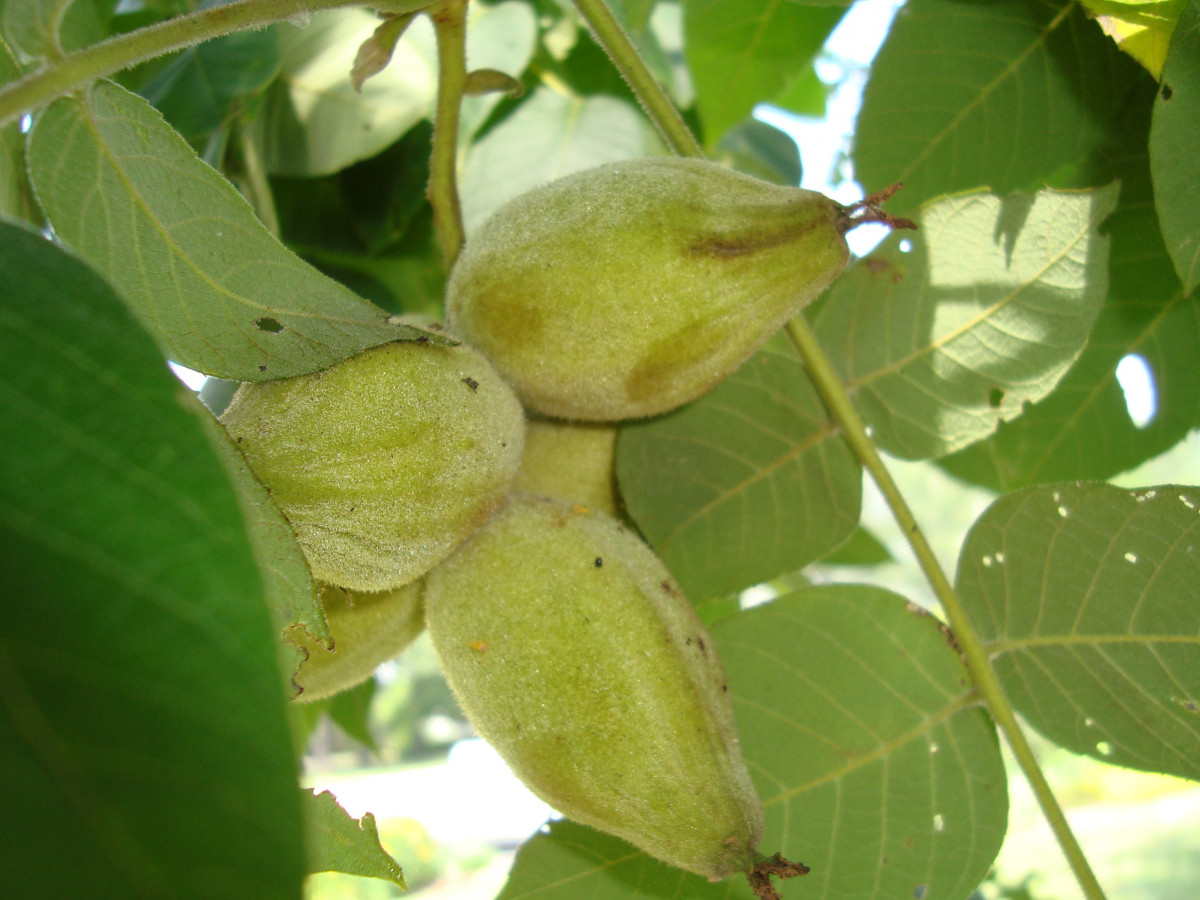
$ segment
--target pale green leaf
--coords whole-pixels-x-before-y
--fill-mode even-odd
[[[506,0],[493,6],[471,4],[468,10],[467,59],[471,69],[494,69],[518,79],[529,64],[537,45],[538,25],[532,8],[528,3]],[[464,96],[460,116],[459,140],[465,146],[503,97],[503,93],[493,92],[480,96]]]
[[[957,589],[1015,708],[1039,731],[1064,747],[1118,765],[1200,779],[1200,488],[1169,485],[1129,492],[1104,484],[1068,484],[1027,489],[999,498],[974,525],[964,545],[957,573]]]
[[[1004,837],[1007,812],[1006,778],[993,727],[968,688],[966,672],[935,620],[890,592],[868,587],[830,586],[799,591],[767,605],[721,621],[710,629],[727,672],[743,750],[766,814],[766,832],[759,851],[806,863],[811,874],[777,885],[786,900],[891,900],[918,897],[928,900],[963,900],[986,874]],[[616,839],[564,820],[535,836],[522,847],[500,900],[668,900],[747,900],[753,896],[745,880],[736,877],[716,885],[667,867]]]
[[[685,52],[696,90],[696,103],[704,128],[706,145],[714,146],[729,129],[750,115],[755,105],[780,93],[790,81],[806,69],[846,10],[836,6],[814,6],[776,0],[683,0]]]
[[[276,640],[234,493],[202,430],[208,414],[168,371],[157,349],[107,284],[78,260],[31,230],[0,222],[0,434],[5,435],[5,477],[0,483],[0,615],[0,771],[5,772],[0,854],[5,897],[291,900],[299,896],[304,869],[302,820]]]
[[[1093,15],[1105,34],[1109,35],[1121,49],[1140,62],[1156,79],[1160,77],[1175,25],[1187,0],[1099,0],[1082,0],[1084,7]]]
[[[413,336],[411,330],[389,324],[385,314],[299,260],[266,231],[231,185],[202,161],[144,100],[104,81],[80,97],[63,98],[51,104],[37,120],[29,141],[29,166],[34,187],[55,233],[109,278],[169,358],[198,371],[235,380],[261,380],[315,371],[369,346]]]
[[[1033,195],[1016,194],[1004,199],[980,192],[933,201],[920,212],[917,232],[896,233],[836,283],[815,324],[818,338],[845,380],[851,396],[881,447],[902,458],[917,459],[941,456],[989,436],[1000,422],[1019,416],[1026,404],[1049,394],[1084,347],[1107,290],[1108,242],[1098,229],[1117,201],[1117,185],[1089,192],[1043,191]]]
[[[436,64],[431,29],[425,17],[418,17],[398,41],[386,69],[364,82],[361,92],[355,92],[350,77],[358,47],[372,35],[380,20],[361,8],[314,13],[304,29],[284,25],[280,33],[282,64],[280,77],[266,93],[263,107],[253,130],[262,147],[264,163],[272,174],[302,176],[330,174],[384,150],[429,113],[435,90]]]
[[[64,53],[92,44],[107,36],[107,22],[110,5],[94,0],[9,0],[0,4],[0,31],[7,42],[27,59],[42,59],[59,57]]]
[[[889,209],[901,213],[939,195],[984,187],[1000,194],[1037,187],[1054,172],[1104,141],[1117,104],[1129,89],[1129,75],[1139,73],[1135,64],[1119,65],[1121,54],[1077,5],[1042,0],[997,0],[985,3],[965,3],[954,0],[909,0],[897,15],[889,36],[874,62],[857,125],[854,152],[855,176],[871,191],[902,181],[906,188],[889,203]]]
[[[1191,0],[1180,17],[1162,75],[1162,84],[1155,103],[1149,145],[1149,152],[1156,206],[1164,239],[1186,293],[1191,293],[1200,282],[1200,0]]]
[[[469,148],[461,175],[460,189],[464,221],[468,233],[504,202],[546,181],[605,163],[661,153],[661,142],[643,114],[629,103],[607,96],[581,97],[540,86],[512,114]]]
[[[386,880],[407,891],[407,887],[400,865],[381,847],[374,816],[368,812],[359,820],[352,818],[338,803],[335,796],[327,790],[315,795],[312,791],[301,791],[308,827],[307,845],[309,873],[332,871]]]
[[[616,472],[627,511],[694,603],[739,590],[801,568],[831,551],[850,535],[859,520],[862,472],[850,448],[832,424],[801,363],[794,357],[763,351],[751,358],[741,369],[706,396],[666,416],[624,425],[618,440]]]
[[[1200,380],[1196,376],[1196,360],[1200,358],[1200,295],[1187,297],[1183,292],[1160,235],[1152,194],[1146,148],[1151,98],[1156,87],[1146,76],[1143,90],[1131,98],[1118,141],[1106,152],[1084,184],[1121,180],[1119,205],[1103,226],[1111,241],[1109,292],[1083,353],[1052,394],[1009,423],[1003,423],[992,438],[940,462],[956,476],[1003,491],[1039,482],[1081,479],[1106,479],[1174,446],[1200,419]],[[1132,419],[1116,372],[1123,358],[1134,354],[1145,362],[1150,371],[1152,409],[1139,411],[1149,419]]]

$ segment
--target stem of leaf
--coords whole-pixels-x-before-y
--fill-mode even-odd
[[[838,422],[856,455],[874,479],[915,554],[925,576],[941,603],[967,668],[989,711],[1007,740],[1051,827],[1085,896],[1091,900],[1104,900],[1104,893],[1021,729],[1014,712],[988,660],[987,652],[911,510],[883,462],[858,413],[804,318],[798,315],[786,325],[786,331],[800,354],[817,389],[834,419]]]
[[[230,3],[174,18],[111,38],[62,57],[19,79],[0,87],[0,126],[86,84],[152,58],[239,30],[259,28],[299,15],[322,10],[358,5],[361,0],[236,0]]]
[[[444,0],[429,12],[435,28],[439,69],[436,105],[433,129],[428,197],[433,208],[435,228],[442,251],[446,272],[451,269],[463,244],[464,231],[457,185],[457,141],[459,129],[461,103],[467,81],[465,52],[467,0]]]
[[[264,164],[258,147],[245,123],[239,122],[236,126],[237,147],[244,175],[245,192],[257,216],[270,233],[278,239],[281,235],[281,229],[273,194]]]
[[[648,69],[629,37],[604,0],[574,0],[574,4],[590,27],[598,42],[608,55],[672,150],[677,155],[703,158],[705,154],[666,92]]]

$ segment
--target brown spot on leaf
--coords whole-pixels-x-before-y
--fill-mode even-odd
[[[1160,94],[1163,101],[1171,101],[1173,94],[1173,90],[1170,85],[1164,82],[1161,87]]]
[[[460,380],[468,386],[472,392],[477,392],[480,383],[471,377],[466,377]]]

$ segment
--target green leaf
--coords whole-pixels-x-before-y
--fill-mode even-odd
[[[317,794],[304,790],[301,794],[308,824],[308,856],[310,873],[333,871],[390,881],[406,891],[407,887],[401,867],[381,846],[375,820],[371,813],[365,813],[361,820],[355,820],[339,805],[333,794],[327,791]]]
[[[980,518],[967,536],[958,567],[957,588],[1014,707],[1039,731],[1062,746],[1122,766],[1200,779],[1200,560],[1200,488],[1171,486],[1125,491],[1107,484],[1069,484],[1026,489],[1000,498]]]
[[[779,184],[799,185],[802,173],[799,149],[794,138],[777,128],[756,119],[748,119],[730,131],[721,139],[716,157],[727,161],[739,171]]]
[[[17,121],[0,128],[0,213],[29,221],[37,220],[36,204],[32,196],[25,170],[25,138]],[[20,75],[20,69],[9,47],[0,39],[0,86],[14,80]]]
[[[353,90],[350,75],[359,46],[370,37],[380,20],[361,8],[314,13],[305,28],[283,27],[280,32],[282,68],[280,77],[267,92],[253,131],[263,150],[264,163],[271,174],[301,176],[327,175],[378,154],[428,114],[435,90],[436,60],[428,21],[419,16],[398,41],[388,66],[363,84],[361,93]]]
[[[1192,0],[1180,16],[1162,74],[1162,84],[1155,103],[1149,145],[1150,162],[1157,211],[1166,245],[1186,293],[1191,293],[1200,282],[1200,153],[1196,152],[1200,144],[1200,0]]]
[[[349,736],[374,752],[378,752],[378,747],[369,729],[369,716],[371,703],[376,693],[377,681],[372,677],[349,689],[340,692],[329,698],[327,706],[329,718],[343,731]]]
[[[696,88],[696,102],[704,127],[706,144],[713,147],[730,128],[749,116],[756,104],[779,94],[792,79],[806,69],[846,10],[835,6],[820,7],[775,0],[684,0],[685,52]]]
[[[244,521],[248,539],[262,577],[264,600],[272,615],[280,645],[281,664],[287,674],[295,674],[304,658],[301,649],[283,639],[288,628],[300,625],[314,638],[330,644],[332,639],[309,567],[291,526],[264,486],[251,471],[245,458],[224,428],[213,418],[204,420],[211,444],[224,466],[228,477],[236,492]]]
[[[827,113],[827,101],[833,89],[818,77],[814,66],[811,64],[792,77],[782,91],[773,98],[772,104],[798,115],[824,119]]]
[[[1004,423],[990,440],[940,462],[955,476],[1002,491],[1034,483],[1079,479],[1107,479],[1173,447],[1200,419],[1200,384],[1195,367],[1200,354],[1200,294],[1189,298],[1182,291],[1158,229],[1146,153],[1150,100],[1156,85],[1146,76],[1140,95],[1131,98],[1117,142],[1095,163],[1095,172],[1084,172],[1083,184],[1121,179],[1120,201],[1104,227],[1111,240],[1109,292],[1084,352],[1053,393],[1012,422]],[[1129,353],[1142,357],[1151,371],[1156,408],[1150,422],[1132,420],[1117,375],[1118,364]]]
[[[413,332],[387,323],[387,315],[299,260],[266,231],[231,185],[204,163],[144,100],[104,81],[79,98],[63,98],[52,103],[37,120],[29,141],[29,164],[34,187],[55,233],[109,278],[171,359],[206,374],[241,381],[277,378],[318,370],[369,346],[409,337]]]
[[[472,3],[468,9],[467,57],[471,70],[494,69],[518,78],[529,65],[537,45],[538,26],[534,11],[528,3],[507,0],[491,7]],[[465,147],[503,97],[502,93],[494,92],[480,96],[464,96],[460,113],[459,141]]]
[[[6,434],[5,477],[0,485],[4,629],[0,637],[0,768],[5,774],[4,814],[0,819],[5,894],[15,897],[171,898],[297,898],[304,873],[302,821],[276,641],[236,498],[200,424],[209,415],[169,373],[155,347],[104,281],[80,262],[30,230],[0,222],[0,433]]]
[[[55,59],[66,53],[99,41],[106,36],[112,5],[101,0],[10,0],[0,4],[0,30],[8,43],[29,59]]]
[[[1095,18],[1105,34],[1109,35],[1123,51],[1139,61],[1156,79],[1160,78],[1176,22],[1187,0],[1086,0],[1082,0],[1084,6]]]
[[[798,569],[833,550],[852,532],[858,521],[861,499],[861,470],[850,448],[835,428],[798,358],[762,351],[708,395],[664,417],[624,424],[618,440],[616,471],[626,509],[694,603],[750,586]]]
[[[1000,422],[1019,416],[1027,403],[1047,396],[1082,350],[1107,290],[1108,242],[1097,230],[1117,202],[1117,185],[1088,192],[1042,191],[1034,195],[1016,194],[1003,199],[983,193],[946,198],[924,207],[914,236],[897,233],[836,282],[814,325],[818,338],[839,369],[852,398],[883,450],[906,459],[924,459],[952,452],[990,435]],[[911,252],[903,253],[902,242],[911,244]]]
[[[233,111],[231,107],[235,100],[264,88],[278,73],[281,61],[277,28],[236,33],[186,49],[172,59],[139,93],[162,112],[167,122],[193,144],[201,141],[228,121]]]
[[[894,594],[871,587],[830,586],[805,590],[715,624],[711,630],[728,675],[743,750],[765,810],[767,825],[760,851],[805,862],[812,873],[779,885],[786,898],[961,900],[984,878],[1002,842],[1008,812],[1005,773],[992,723],[974,703],[963,667],[936,621]],[[519,853],[500,900],[574,900],[579,897],[612,900],[684,898],[688,900],[747,900],[753,896],[744,879],[715,884],[666,867],[619,840],[563,820],[528,841]]]
[[[508,117],[468,149],[460,183],[464,222],[468,233],[502,203],[543,182],[600,164],[661,153],[661,144],[656,133],[641,112],[628,103],[608,96],[583,97],[540,86]]]
[[[846,542],[820,561],[826,565],[837,565],[854,566],[875,565],[892,561],[892,556],[885,545],[870,531],[860,526],[854,531]]]
[[[999,194],[1036,187],[1061,166],[1073,162],[1103,141],[1116,109],[1138,67],[1127,61],[1077,5],[1041,0],[998,0],[986,3],[965,3],[954,0],[910,0],[897,15],[890,33],[873,64],[857,126],[854,151],[856,178],[873,191],[901,181],[906,188],[888,204],[892,212],[903,212],[939,195],[986,187]]]

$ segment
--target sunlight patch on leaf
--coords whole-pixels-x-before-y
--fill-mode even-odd
[[[1107,290],[1108,242],[1098,228],[1117,203],[1117,185],[1089,192],[1044,192],[1000,198],[984,193],[955,196],[927,205],[919,214],[919,230],[910,237],[893,236],[836,282],[814,326],[819,339],[840,370],[852,398],[882,448],[904,459],[923,459],[946,454],[989,436],[1000,422],[1019,417],[1026,404],[1048,395],[1083,349]],[[911,243],[910,252],[901,252],[900,241]]]
[[[371,37],[380,20],[362,8],[314,13],[305,29],[284,26],[280,32],[282,60],[280,77],[267,92],[262,112],[255,121],[254,133],[261,143],[265,165],[273,175],[312,176],[333,173],[384,150],[429,113],[436,84],[436,58],[430,25],[423,16],[412,23],[396,44],[387,66],[356,91],[351,77],[359,47]]]

